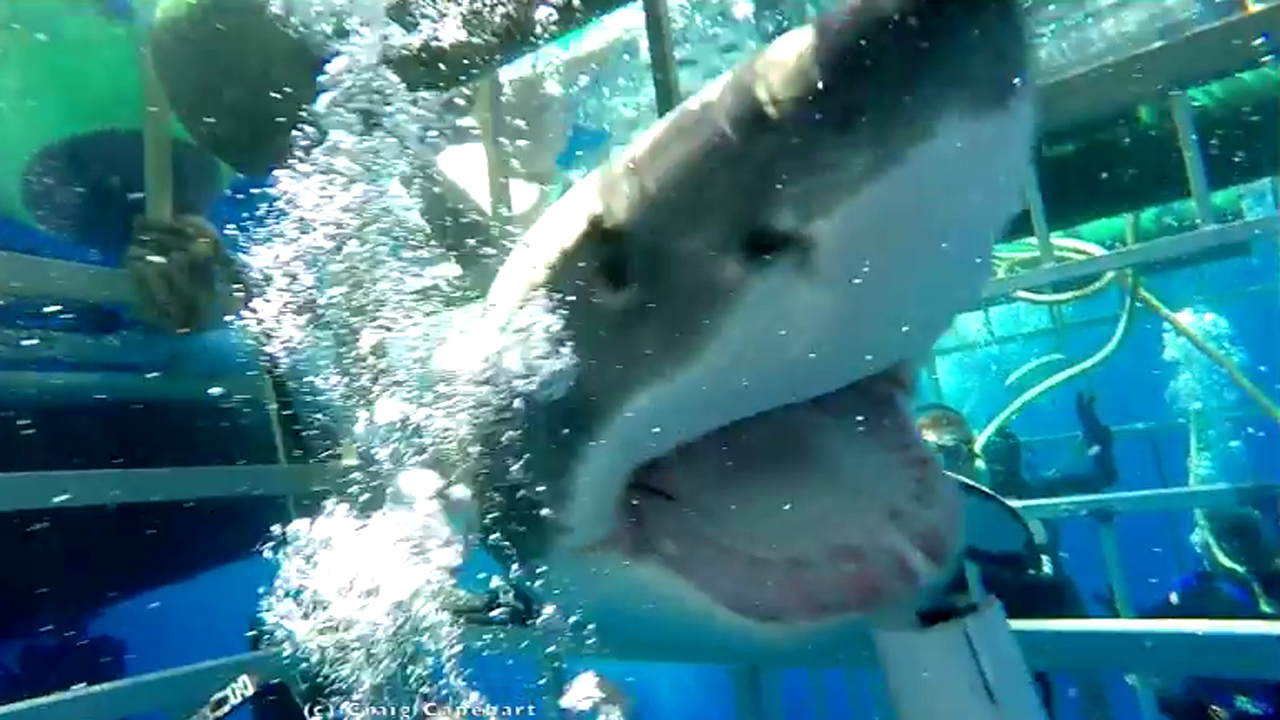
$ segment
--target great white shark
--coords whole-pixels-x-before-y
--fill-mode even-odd
[[[838,653],[867,623],[890,622],[916,606],[953,571],[964,537],[960,492],[915,433],[908,406],[915,370],[957,313],[975,305],[988,278],[991,245],[1021,208],[1032,171],[1035,113],[1026,39],[1016,0],[847,0],[811,24],[787,33],[682,104],[548,208],[509,257],[488,292],[478,325],[509,334],[531,304],[546,303],[562,324],[554,342],[575,358],[572,375],[553,392],[522,391],[474,440],[467,470],[454,474],[471,498],[471,528],[499,559],[542,568],[543,597],[594,625],[597,639],[605,648],[664,657],[775,656],[801,651]]]

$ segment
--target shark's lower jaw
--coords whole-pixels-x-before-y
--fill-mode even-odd
[[[775,409],[716,430],[634,471],[618,510],[618,527],[608,545],[634,562],[656,563],[734,614],[761,623],[815,622],[851,615],[867,616],[914,602],[943,579],[958,554],[962,539],[960,495],[916,435],[906,404],[906,389],[897,370],[867,378],[827,395],[809,401]]]

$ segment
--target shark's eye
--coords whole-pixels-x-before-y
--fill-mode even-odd
[[[632,283],[625,250],[619,246],[614,246],[606,249],[602,254],[598,262],[598,268],[602,280],[608,289],[614,292],[621,292],[627,289]]]
[[[594,258],[594,263],[598,277],[604,289],[612,293],[620,293],[630,288],[634,283],[627,246],[627,234],[622,230],[605,226],[601,218],[595,216],[589,222],[586,230],[588,245]]]
[[[790,253],[804,249],[807,245],[804,237],[794,233],[768,228],[756,228],[746,234],[741,246],[741,251],[744,259],[749,263],[756,264],[770,262]]]

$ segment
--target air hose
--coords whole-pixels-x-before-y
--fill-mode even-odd
[[[1246,377],[1240,368],[1186,325],[1156,297],[1141,287],[1133,271],[1106,271],[1085,287],[1063,292],[1017,291],[1012,295],[1017,300],[1040,305],[1056,305],[1068,303],[1101,292],[1117,282],[1126,290],[1125,305],[1112,337],[1100,350],[1084,360],[1051,376],[1018,396],[979,433],[975,442],[975,451],[980,455],[985,445],[996,432],[1025,406],[1059,385],[1100,364],[1118,347],[1129,327],[1135,300],[1152,310],[1212,361],[1224,370],[1232,381],[1280,425],[1280,407]],[[994,255],[997,277],[1003,277],[1018,268],[1039,264],[1042,254],[1034,239],[1017,241],[997,250]],[[1079,260],[1106,255],[1108,250],[1096,244],[1073,238],[1051,238],[1055,260]],[[1134,223],[1129,223],[1128,242],[1133,243]]]

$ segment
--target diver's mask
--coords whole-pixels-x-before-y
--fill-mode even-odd
[[[922,439],[936,455],[945,470],[975,480],[972,476],[978,459],[974,444],[975,440],[974,435],[963,415],[957,410],[948,406],[934,403],[923,406],[917,410],[916,425]]]
[[[977,456],[972,443],[960,438],[931,438],[925,437],[925,442],[938,458],[944,470],[968,477],[973,470]]]

